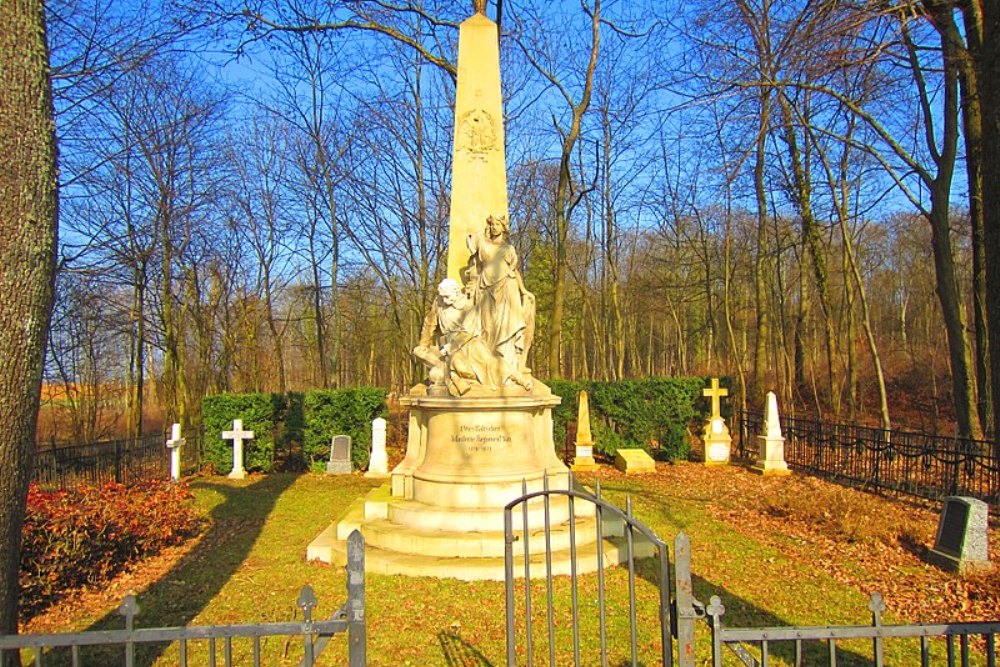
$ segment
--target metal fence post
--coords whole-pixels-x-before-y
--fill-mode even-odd
[[[713,667],[722,667],[722,642],[721,638],[722,632],[722,622],[721,618],[725,612],[725,608],[718,596],[712,596],[706,610],[710,619],[710,623],[712,639],[712,661]]]
[[[115,480],[119,484],[123,483],[122,472],[122,455],[121,440],[114,440],[114,458]]]
[[[134,629],[134,617],[138,614],[140,610],[133,595],[128,595],[118,609],[118,613],[124,617],[127,636],[125,643],[125,663],[126,667],[133,667],[135,662],[135,645],[133,637]]]
[[[675,588],[676,596],[674,606],[679,667],[694,667],[695,663],[694,647],[695,639],[695,620],[700,616],[696,609],[691,576],[691,549],[690,540],[685,532],[680,532],[674,540],[675,566]]]
[[[303,613],[303,622],[302,633],[304,645],[304,654],[303,663],[304,667],[312,667],[315,663],[315,651],[313,627],[312,612],[317,605],[317,600],[311,587],[307,585],[303,587],[297,600],[297,604]]]
[[[355,529],[347,539],[347,592],[348,598],[346,604],[348,619],[349,663],[350,667],[366,667],[366,631],[365,608],[365,546],[363,537],[359,530]]]
[[[868,607],[872,614],[872,625],[876,630],[881,628],[882,624],[882,615],[886,608],[884,601],[880,593],[876,592],[871,595]],[[877,634],[873,640],[873,652],[876,666],[881,667],[884,665],[883,644],[883,638]]]

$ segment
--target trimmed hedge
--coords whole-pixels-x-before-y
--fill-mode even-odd
[[[205,462],[212,464],[218,474],[226,474],[233,468],[233,441],[221,439],[221,432],[231,430],[235,419],[243,419],[243,428],[254,432],[254,440],[244,441],[244,466],[247,470],[271,472],[274,462],[276,436],[285,411],[285,401],[280,395],[266,393],[220,394],[205,397],[202,401]]]
[[[168,546],[179,544],[198,533],[204,525],[204,518],[195,506],[193,496],[186,486],[162,481],[152,481],[128,487],[113,482],[97,487],[83,485],[69,490],[45,491],[33,484],[29,487],[25,519],[23,526],[20,571],[21,602],[20,611],[22,620],[27,620],[58,600],[68,591],[82,586],[102,584],[130,566]]]
[[[595,451],[611,457],[618,448],[657,448],[659,457],[674,460],[687,458],[689,451],[688,431],[690,424],[708,416],[708,401],[702,397],[702,389],[708,385],[708,379],[700,377],[652,378],[614,382],[569,381],[555,380],[548,382],[554,393],[564,400],[553,412],[554,426],[554,440],[558,445],[565,441],[567,423],[577,419],[579,391],[588,390],[592,433]],[[728,386],[728,379],[723,379],[722,386]]]
[[[246,470],[270,472],[274,466],[276,447],[285,453],[284,459],[301,460],[308,468],[321,469],[329,457],[332,437],[338,434],[349,434],[352,439],[352,460],[356,470],[367,466],[371,441],[371,421],[377,417],[386,417],[388,413],[385,403],[388,392],[380,388],[347,388],[332,390],[313,390],[306,393],[292,392],[283,397],[277,394],[223,394],[205,397],[202,404],[205,461],[213,465],[217,473],[224,474],[232,468],[232,442],[221,438],[221,432],[232,429],[233,419],[242,418],[244,429],[254,431],[255,439],[245,442],[244,457]],[[301,455],[295,448],[301,443]]]
[[[348,388],[332,390],[314,390],[306,393],[303,402],[303,453],[307,466],[313,467],[329,458],[332,436],[340,434],[350,435],[352,439],[351,458],[356,470],[367,467],[371,442],[371,421],[378,417],[385,417],[389,414],[386,406],[387,390],[379,388]]]

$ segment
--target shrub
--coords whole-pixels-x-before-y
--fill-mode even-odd
[[[388,413],[385,403],[387,395],[386,390],[378,388],[350,388],[333,390],[314,390],[306,393],[303,403],[304,423],[303,450],[307,466],[316,470],[316,463],[329,459],[331,437],[338,434],[350,435],[352,439],[351,457],[356,470],[367,466],[371,442],[371,421],[378,417],[386,417]]]
[[[302,445],[304,438],[304,428],[305,424],[304,409],[304,392],[290,392],[285,396],[284,409],[282,415],[282,428],[281,445],[290,452],[294,444]]]
[[[207,396],[202,401],[205,461],[213,465],[217,472],[225,473],[231,470],[233,462],[232,441],[221,439],[221,432],[232,429],[234,419],[242,419],[244,429],[254,432],[254,440],[244,441],[244,465],[247,470],[271,472],[274,461],[276,431],[286,404],[281,395],[262,393],[246,394],[223,394]]]
[[[687,457],[690,447],[687,435],[690,424],[707,414],[707,404],[702,400],[701,389],[707,384],[704,378],[698,377],[654,378],[615,382],[578,382],[557,380],[549,383],[553,392],[563,398],[562,404],[553,410],[554,428],[554,439],[557,445],[565,440],[567,423],[576,419],[578,410],[577,397],[582,389],[588,390],[592,433],[595,443],[595,452],[611,457],[617,449],[625,447],[658,448],[658,456],[669,459],[682,459]]]
[[[43,491],[33,484],[29,489],[22,539],[20,575],[22,618],[30,618],[74,588],[102,583],[143,558],[155,554],[165,547],[178,544],[201,531],[203,521],[193,502],[193,495],[184,485],[158,481],[127,487],[113,482],[99,487],[81,485],[73,490]]]

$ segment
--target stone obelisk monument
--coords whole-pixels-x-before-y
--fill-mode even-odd
[[[516,249],[509,237],[497,26],[485,16],[481,0],[474,15],[460,25],[453,176],[447,278],[440,283],[414,355],[427,368],[427,380],[412,387],[399,402],[409,410],[406,457],[391,472],[389,484],[368,494],[311,544],[306,557],[342,563],[346,553],[344,542],[353,529],[360,529],[366,541],[366,566],[371,572],[478,579],[504,579],[504,506],[524,493],[569,487],[568,469],[554,452],[552,410],[561,400],[544,384],[534,379],[526,363],[534,331],[536,301],[523,282]],[[539,498],[528,502],[526,540],[564,545],[561,557],[556,553],[552,573],[570,573],[570,506],[564,495],[544,501]],[[606,563],[621,561],[616,545],[598,544],[593,507],[581,502],[573,507],[577,516],[576,547],[581,555],[603,549]],[[577,572],[597,568],[597,557],[577,561]],[[616,529],[605,522],[603,535],[613,535]]]
[[[482,231],[484,223],[489,215],[507,215],[508,211],[504,134],[497,25],[485,16],[483,3],[477,3],[475,14],[460,25],[457,87],[456,91],[452,181],[447,276],[462,283],[461,272],[466,266],[470,256],[466,242],[467,237]]]

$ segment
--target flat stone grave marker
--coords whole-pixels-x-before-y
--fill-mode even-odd
[[[335,435],[332,440],[330,459],[327,466],[327,474],[332,475],[337,475],[350,474],[354,471],[351,459],[351,450],[352,440],[350,435]]]
[[[615,456],[615,467],[622,471],[627,475],[636,474],[655,473],[655,462],[645,450],[641,449],[617,449]]]
[[[939,568],[963,574],[992,571],[992,564],[988,555],[988,505],[982,501],[971,497],[951,496],[945,499],[939,524],[934,547],[928,554],[929,560]]]

